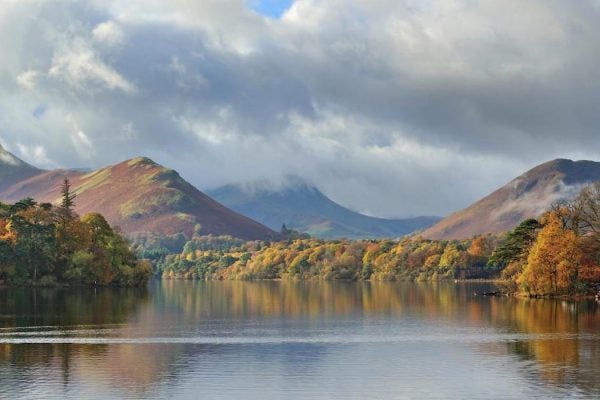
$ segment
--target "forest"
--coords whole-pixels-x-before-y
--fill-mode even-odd
[[[182,237],[146,239],[136,242],[141,254],[154,262],[156,274],[165,279],[238,280],[281,279],[306,280],[318,279],[323,280],[421,281],[468,279],[501,279],[510,291],[533,296],[553,295],[570,295],[597,291],[600,280],[600,183],[584,189],[574,201],[557,204],[538,218],[525,220],[512,231],[500,236],[482,235],[466,240],[435,241],[416,236],[395,240],[341,240],[325,241],[288,233],[288,240],[272,243],[259,241],[245,242],[229,237],[196,236],[187,241]]]
[[[10,285],[45,286],[74,284],[81,285],[109,285],[132,286],[144,285],[152,275],[152,267],[148,260],[140,260],[130,248],[129,242],[116,230],[111,227],[102,215],[95,213],[87,214],[80,218],[73,210],[76,194],[72,193],[69,181],[65,179],[62,188],[62,201],[60,207],[47,203],[38,203],[29,197],[14,204],[0,204],[0,283]]]

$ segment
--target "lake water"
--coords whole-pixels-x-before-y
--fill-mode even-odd
[[[600,306],[594,302],[574,302],[473,296],[473,292],[491,290],[487,284],[331,283],[251,282],[202,282],[166,281],[153,283],[146,289],[0,290],[0,398],[69,398],[78,399],[153,398],[198,399],[449,399],[600,398]]]

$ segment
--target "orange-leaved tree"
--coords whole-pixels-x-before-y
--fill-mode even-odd
[[[529,254],[526,266],[518,281],[526,292],[538,295],[545,295],[549,294],[556,295],[571,291],[577,281],[582,259],[582,253],[579,243],[579,239],[575,232],[564,225],[560,209],[546,213],[542,218],[543,226]]]

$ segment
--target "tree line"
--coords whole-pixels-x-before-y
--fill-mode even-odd
[[[62,201],[58,207],[48,203],[39,203],[30,197],[13,204],[0,203],[0,281],[12,285],[43,285],[66,284],[105,285],[141,285],[147,282],[152,273],[151,264],[147,261],[138,259],[125,238],[116,230],[111,227],[103,216],[97,213],[87,214],[80,218],[74,211],[76,194],[72,192],[69,180],[65,178],[62,188]]]
[[[453,279],[502,278],[512,291],[535,295],[569,295],[597,290],[600,280],[600,183],[585,188],[574,201],[557,204],[537,219],[527,219],[513,230],[504,235],[479,235],[467,240],[429,240],[418,236],[394,240],[322,240],[300,236],[291,236],[285,241],[271,243],[259,241],[245,242],[229,237],[195,237],[181,245],[178,251],[163,249],[144,250],[155,263],[155,272],[164,278],[201,279],[313,279],[336,280],[409,280],[423,281]]]
[[[222,237],[218,238],[196,237],[186,243],[182,251],[176,254],[167,254],[155,260],[156,272],[164,278],[209,279],[281,279],[368,280],[388,281],[401,280],[422,280],[485,278],[493,276],[498,271],[486,263],[497,239],[491,236],[480,236],[470,240],[454,241],[434,241],[421,238],[405,238],[399,241],[391,240],[343,240],[293,239],[272,243],[259,241],[239,242],[232,238]],[[220,243],[217,248],[207,247],[207,242]]]
[[[534,295],[561,295],[587,292],[591,289],[598,289],[600,282],[600,182],[583,189],[577,198],[571,201],[556,204],[538,219],[531,219],[524,221],[515,229],[507,234],[500,246],[494,252],[489,262],[502,267],[502,275],[515,289]]]

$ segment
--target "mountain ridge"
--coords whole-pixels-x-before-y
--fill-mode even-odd
[[[456,212],[424,231],[421,236],[432,239],[466,239],[476,235],[490,233],[494,234],[504,232],[514,228],[518,223],[527,218],[535,218],[548,209],[554,202],[572,199],[580,192],[582,188],[600,179],[600,162],[585,160],[576,161],[559,158],[541,164],[532,168],[491,193],[462,210]]]
[[[37,168],[25,162],[6,150],[1,144],[0,147],[0,191],[22,180],[43,172],[43,170]]]
[[[439,220],[439,217],[420,217],[401,219],[388,219],[368,216],[358,213],[340,205],[327,197],[317,188],[297,177],[289,177],[287,184],[274,188],[270,188],[261,182],[255,185],[249,184],[232,184],[206,191],[209,195],[227,206],[264,224],[272,229],[277,229],[284,224],[290,228],[322,238],[327,239],[347,238],[352,239],[379,238],[390,238],[403,236],[430,225]]]
[[[249,240],[275,238],[278,234],[261,224],[231,210],[207,196],[185,180],[175,171],[160,165],[146,157],[138,157],[90,172],[79,170],[62,169],[49,171],[35,169],[36,173],[0,188],[0,200],[8,202],[14,202],[26,197],[32,197],[41,202],[58,203],[60,199],[60,186],[66,176],[71,182],[73,192],[77,194],[75,210],[80,214],[91,212],[98,212],[104,215],[111,224],[118,226],[127,234],[151,233],[165,235],[181,233],[190,236],[195,233],[221,235],[229,235]]]

